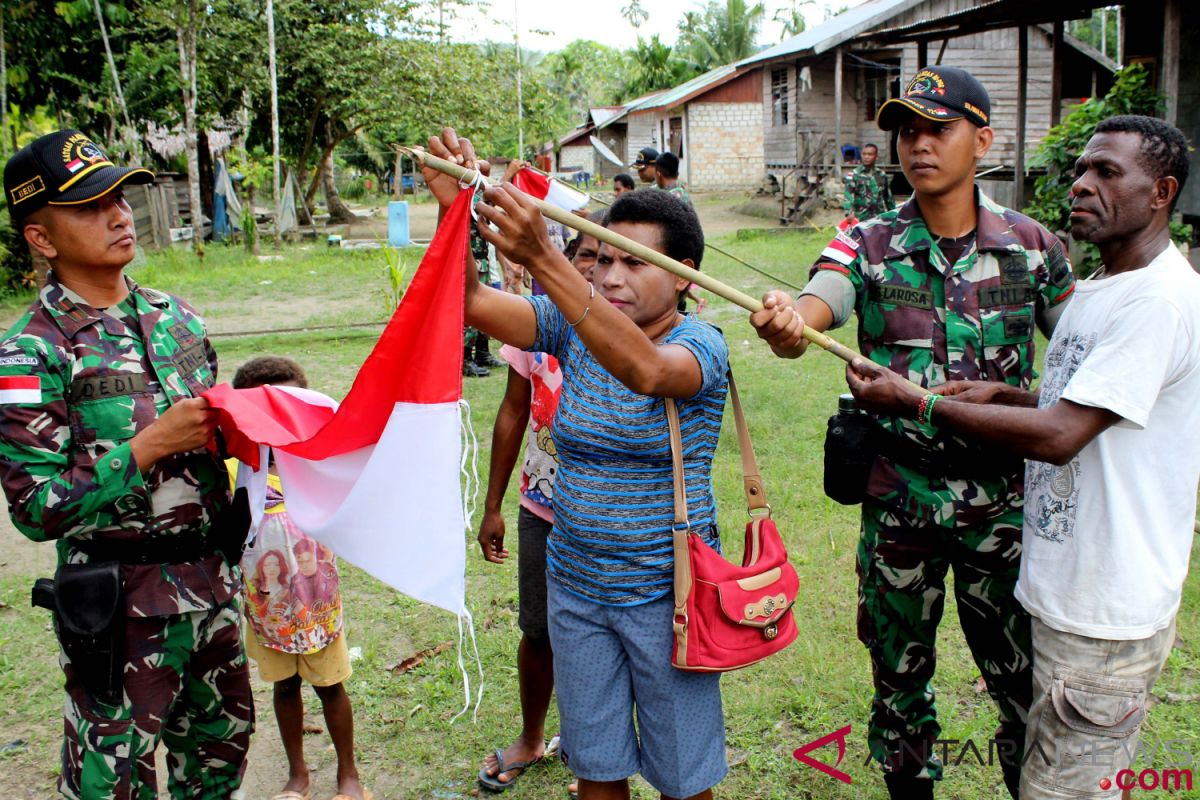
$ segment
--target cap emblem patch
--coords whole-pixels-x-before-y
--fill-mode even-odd
[[[941,76],[929,70],[921,70],[911,81],[906,91],[906,96],[921,95],[945,95],[945,83]]]
[[[105,154],[89,139],[80,132],[69,137],[62,145],[61,154],[62,162],[67,171],[73,174],[87,167],[99,164],[111,163]]]

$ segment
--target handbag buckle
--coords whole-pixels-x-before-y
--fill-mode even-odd
[[[678,607],[675,611],[673,620],[675,625],[684,629],[687,628],[689,620],[688,613],[686,608],[678,609]],[[682,622],[679,621],[682,616]]]
[[[763,636],[769,641],[777,637],[778,633],[778,627],[775,623],[767,626],[763,630]]]

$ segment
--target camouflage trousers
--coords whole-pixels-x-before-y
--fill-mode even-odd
[[[1032,700],[1031,619],[1014,597],[1021,552],[1022,512],[1018,509],[975,525],[949,528],[915,520],[879,504],[864,503],[857,565],[859,580],[858,635],[870,652],[875,690],[868,729],[868,745],[872,756],[888,772],[940,780],[943,770],[934,745],[940,735],[932,680],[935,673],[937,628],[943,613],[947,570],[952,567],[955,598],[964,636],[1000,715],[995,758],[1015,770],[1023,752],[1026,716]]]
[[[158,797],[154,753],[160,740],[167,746],[168,794],[176,800],[217,800],[231,797],[241,784],[254,717],[248,667],[240,639],[240,603],[236,600],[210,610],[162,617],[128,618],[125,630],[124,704],[114,707],[95,700],[84,690],[65,654],[61,658],[67,681],[60,792],[72,800],[153,800]]]

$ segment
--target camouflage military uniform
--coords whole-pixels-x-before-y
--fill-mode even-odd
[[[893,208],[894,202],[891,192],[889,176],[876,166],[868,167],[860,165],[851,173],[844,178],[844,195],[843,208],[847,216],[854,216],[863,221],[880,215]]]
[[[871,753],[889,772],[940,779],[942,768],[930,745],[939,737],[933,687],[936,631],[944,606],[946,570],[954,568],[954,589],[964,635],[999,710],[1003,737],[1023,747],[1025,716],[1031,700],[1030,620],[1013,596],[1021,552],[1023,473],[1021,461],[985,454],[969,465],[970,478],[953,477],[940,460],[957,453],[960,470],[966,444],[907,419],[883,417],[876,420],[916,457],[877,456],[869,477],[857,564],[860,581],[858,634],[871,653],[875,691],[868,736]],[[1060,242],[1035,222],[978,194],[978,220],[975,239],[951,265],[924,224],[915,200],[837,236],[815,266],[810,287],[833,274],[845,276],[859,320],[859,344],[863,355],[926,388],[954,380],[993,380],[1028,388],[1034,378],[1034,325],[1057,317],[1075,282]]]
[[[197,396],[215,383],[217,362],[200,317],[176,298],[129,284],[130,295],[118,305],[100,312],[50,276],[39,298],[0,342],[0,376],[36,378],[40,398],[0,404],[0,470],[14,525],[34,541],[57,540],[59,564],[111,559],[104,550],[196,551],[196,560],[175,564],[122,564],[126,620],[123,704],[107,705],[88,694],[65,653],[62,657],[67,694],[60,789],[69,798],[156,798],[154,751],[160,738],[168,746],[169,790],[174,798],[227,798],[240,784],[254,715],[248,673],[239,635],[240,572],[206,545],[213,519],[229,506],[228,479],[217,456],[202,450],[165,457],[142,474],[133,458],[130,440],[176,401]]]
[[[686,205],[691,207],[690,195],[686,187],[681,183],[677,182],[675,185],[664,190],[677,197]]]

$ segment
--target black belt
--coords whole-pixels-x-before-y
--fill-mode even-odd
[[[200,537],[192,534],[165,536],[147,540],[84,540],[71,542],[71,547],[84,553],[93,561],[115,561],[130,565],[179,564],[197,562],[218,554],[218,549],[208,536]]]
[[[872,439],[880,455],[895,463],[926,475],[947,479],[980,480],[1012,477],[1023,473],[1024,461],[1008,454],[960,447],[938,450],[924,446],[906,437],[879,427],[874,432]]]

